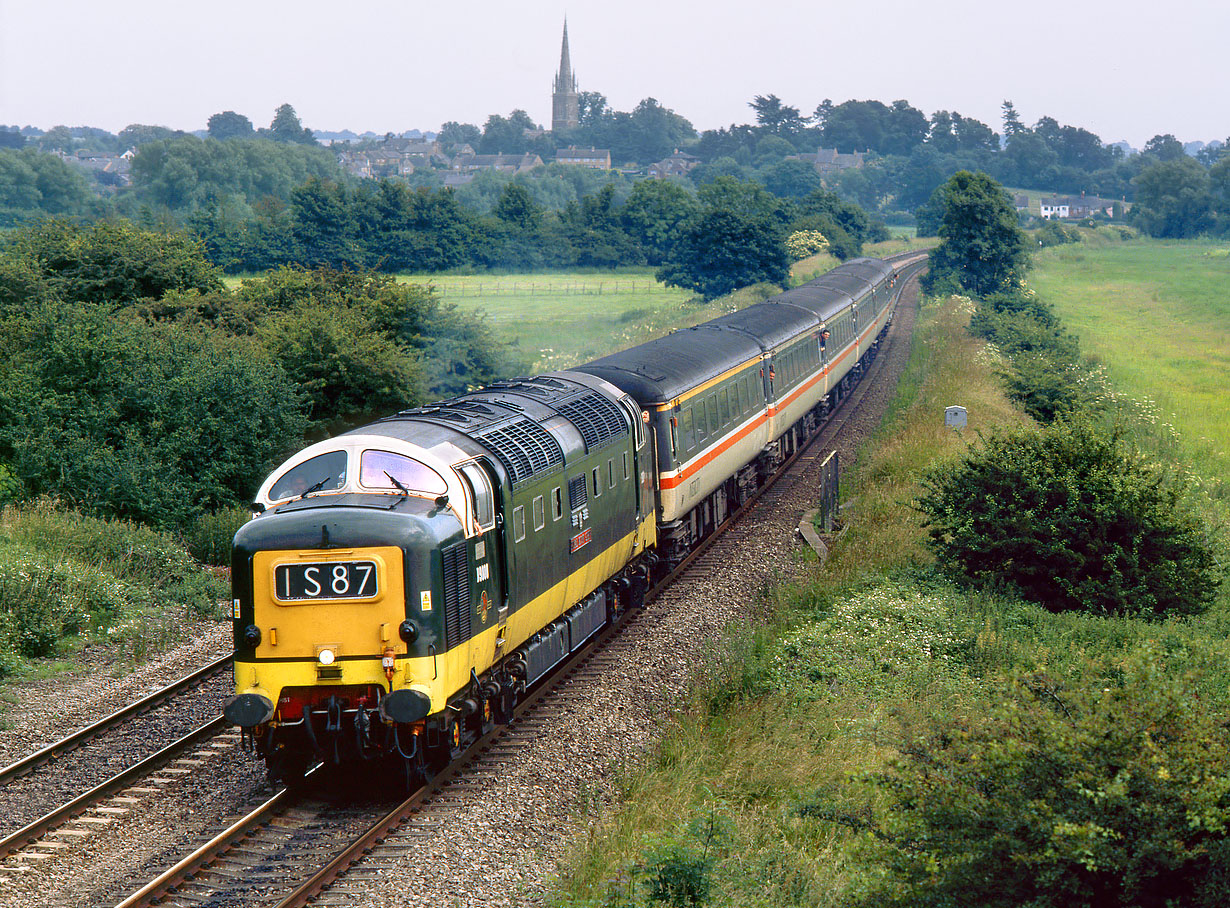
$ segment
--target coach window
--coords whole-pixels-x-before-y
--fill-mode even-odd
[[[536,496],[533,500],[533,527],[536,532],[542,530],[545,525],[545,509],[543,496]]]
[[[513,512],[513,524],[514,542],[522,542],[526,536],[524,506],[517,506]]]
[[[718,419],[718,412],[716,398],[716,394],[710,394],[706,401],[706,407],[709,425],[712,433],[716,435],[719,431],[720,423]]]
[[[681,414],[681,419],[683,446],[685,451],[692,451],[696,445],[696,433],[692,407],[688,407],[683,410]]]
[[[465,482],[473,503],[475,518],[481,529],[486,530],[494,528],[493,496],[488,478],[484,470],[476,462],[470,462],[456,468]]]
[[[730,409],[727,389],[723,388],[718,395],[719,401],[719,405],[720,417],[722,425],[726,426],[730,424]]]
[[[552,493],[552,512],[553,520],[557,520],[561,519],[563,515],[562,492],[561,487],[556,487]]]
[[[708,431],[703,402],[698,402],[695,406],[689,409],[694,413],[696,426],[696,437],[699,442],[703,442],[708,435]]]

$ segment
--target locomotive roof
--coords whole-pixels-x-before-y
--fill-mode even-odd
[[[762,351],[761,344],[747,334],[711,322],[696,327],[679,330],[665,336],[577,367],[573,371],[584,372],[605,379],[642,403],[665,402],[749,359],[758,358]]]
[[[487,388],[431,405],[406,410],[345,434],[385,435],[430,448],[446,443],[477,454],[473,441],[482,446],[482,453],[493,452],[505,469],[512,485],[563,466],[568,457],[602,446],[629,433],[628,419],[614,398],[592,376],[554,373],[496,382]]]

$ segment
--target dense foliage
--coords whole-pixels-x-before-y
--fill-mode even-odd
[[[992,431],[960,461],[941,464],[927,472],[918,506],[926,518],[930,542],[942,571],[978,585],[1006,585],[1054,611],[1083,610],[1099,614],[1184,615],[1200,613],[1211,601],[1221,578],[1208,530],[1189,502],[1184,482],[1161,465],[1143,458],[1125,443],[1119,432],[1103,430],[1085,422],[1060,422],[1044,427]]]
[[[7,499],[50,494],[91,514],[128,518],[160,526],[185,527],[202,515],[245,500],[275,461],[310,438],[344,429],[390,411],[485,384],[515,368],[483,321],[439,302],[429,290],[370,273],[284,268],[228,292],[196,241],[182,234],[146,232],[123,223],[101,223],[89,229],[51,222],[18,230],[0,254],[0,493]]]
[[[846,824],[868,831],[869,858],[882,861],[886,878],[859,903],[877,906],[1015,908],[1026,904],[1038,908],[1210,908],[1223,904],[1230,882],[1230,755],[1219,711],[1211,708],[1190,678],[1170,673],[1166,653],[1146,648],[1074,686],[1065,685],[1041,672],[994,685],[981,711],[958,719],[940,718],[904,744],[889,768],[868,778],[885,802],[870,818],[844,817]],[[832,816],[830,811],[805,808],[804,812]]]

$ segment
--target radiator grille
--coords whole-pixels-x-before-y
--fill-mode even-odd
[[[443,567],[446,649],[451,649],[471,638],[470,592],[465,542],[459,542],[442,550]]]

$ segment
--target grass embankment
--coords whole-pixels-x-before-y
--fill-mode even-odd
[[[116,662],[137,661],[178,642],[197,619],[222,617],[218,602],[227,598],[227,584],[199,566],[176,539],[153,530],[120,521],[105,521],[55,509],[50,503],[8,508],[0,514],[0,676],[57,667],[49,658],[73,656],[89,645],[105,646],[107,657]]]
[[[1083,352],[1103,362],[1113,385],[1125,395],[1157,403],[1151,415],[1159,421],[1159,440],[1170,439],[1171,450],[1208,480],[1222,480],[1224,485],[1213,493],[1224,501],[1230,496],[1223,479],[1230,476],[1230,395],[1227,391],[1227,377],[1230,373],[1230,298],[1225,290],[1230,279],[1230,253],[1225,244],[1205,241],[1167,242],[1149,240],[1097,243],[1097,230],[1081,244],[1054,247],[1039,253],[1030,280],[1042,297],[1050,301],[1070,331],[1079,335]],[[1165,424],[1172,424],[1178,435],[1164,432]]]
[[[1227,698],[1230,624],[1223,608],[1204,618],[1158,622],[1054,614],[1012,598],[959,591],[931,576],[919,517],[910,504],[921,491],[918,476],[930,463],[959,454],[977,429],[1023,421],[1000,392],[994,355],[965,332],[971,306],[955,299],[924,307],[894,408],[856,465],[850,523],[823,569],[806,584],[772,592],[770,624],[736,636],[728,654],[700,687],[646,765],[622,776],[619,803],[597,821],[566,863],[555,899],[560,905],[836,905],[878,903],[886,867],[880,839],[869,833],[889,795],[873,778],[891,769],[930,723],[950,720],[956,736],[1002,707],[1009,679],[1040,671],[1059,689],[1110,691],[1128,667],[1150,662],[1153,651],[1165,652],[1169,671],[1196,673],[1209,710]],[[942,428],[943,408],[953,403],[969,408],[970,426],[962,435]],[[1080,833],[1059,822],[1050,829],[1040,814],[1040,836],[1054,836],[1055,851],[1063,853]],[[1093,776],[1084,779],[1089,798],[1123,799],[1114,784]]]

